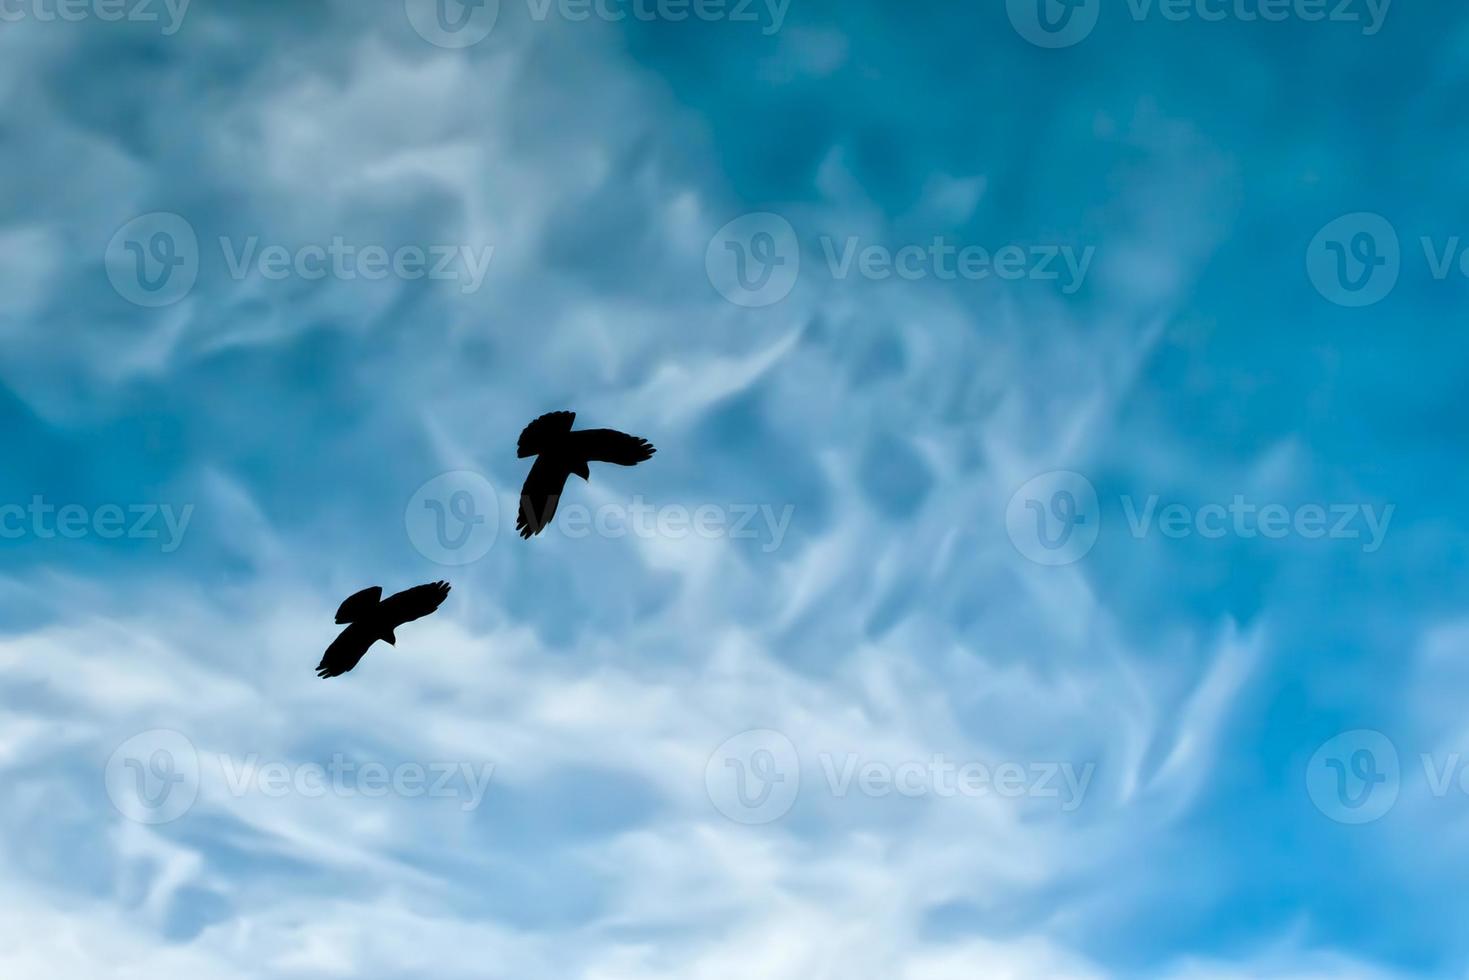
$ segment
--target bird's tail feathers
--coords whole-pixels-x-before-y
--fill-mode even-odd
[[[527,425],[519,436],[517,454],[521,458],[537,455],[545,448],[570,431],[576,414],[570,411],[559,411],[546,414],[536,419]]]

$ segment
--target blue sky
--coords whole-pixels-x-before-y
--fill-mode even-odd
[[[1067,20],[1060,0],[931,5],[540,0],[83,4],[0,2],[0,423],[8,446],[0,491],[0,975],[7,977],[484,977],[610,980],[1455,977],[1469,969],[1461,885],[1469,865],[1465,483],[1463,130],[1469,17],[1438,4],[1080,1]],[[556,526],[529,543],[514,537],[520,427],[562,407],[656,443],[652,461],[571,482]],[[455,587],[443,608],[329,683],[313,677],[340,599],[372,583],[391,591],[443,578]]]

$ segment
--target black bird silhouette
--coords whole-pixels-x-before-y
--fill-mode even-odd
[[[554,516],[565,482],[572,473],[589,481],[589,462],[606,462],[630,467],[650,458],[657,451],[647,440],[612,429],[571,430],[575,412],[561,411],[542,415],[524,428],[518,440],[518,457],[537,456],[522,489],[520,509],[516,526],[522,537],[527,539],[545,528]]]
[[[340,675],[352,670],[378,639],[396,645],[395,628],[431,614],[443,603],[451,588],[447,582],[440,581],[410,588],[382,600],[382,587],[376,586],[357,592],[342,603],[336,615],[336,623],[348,625],[328,648],[317,668],[318,676],[324,679]]]

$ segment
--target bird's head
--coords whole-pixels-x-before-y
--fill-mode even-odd
[[[587,461],[580,461],[572,468],[571,472],[580,477],[585,481],[589,481],[590,472]]]

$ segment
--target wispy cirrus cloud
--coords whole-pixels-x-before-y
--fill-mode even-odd
[[[1395,718],[1312,650],[1360,626],[1367,674],[1382,680],[1372,608],[1320,613],[1309,583],[1335,573],[1350,596],[1425,533],[1409,514],[1376,558],[1288,542],[1133,539],[1105,509],[1091,553],[1055,567],[1026,560],[1005,525],[1015,491],[1048,470],[1083,473],[1105,501],[1135,492],[1375,498],[1387,489],[1347,463],[1321,419],[1348,367],[1323,354],[1316,395],[1285,403],[1263,439],[1250,402],[1261,365],[1218,339],[1228,319],[1262,315],[1221,301],[1221,266],[1299,301],[1311,288],[1301,267],[1237,255],[1264,220],[1249,195],[1263,166],[1231,140],[1240,117],[1163,83],[1179,66],[1142,53],[1092,97],[1045,98],[1060,60],[1027,46],[1000,15],[935,24],[932,13],[832,15],[794,9],[771,37],[735,25],[539,21],[507,3],[484,42],[460,49],[428,43],[401,9],[338,4],[192,10],[176,37],[132,25],[20,23],[0,33],[7,192],[0,194],[4,415],[25,451],[1,485],[7,500],[154,501],[195,507],[180,548],[164,556],[141,540],[17,541],[0,592],[0,767],[10,791],[0,809],[0,972],[7,976],[513,976],[517,977],[1390,976],[1440,968],[1399,914],[1379,942],[1352,932],[1372,889],[1432,891],[1431,870],[1405,885],[1383,861],[1397,850],[1386,822],[1357,883],[1302,884],[1339,861],[1337,823],[1311,805],[1303,769],[1322,739]],[[641,495],[659,506],[762,505],[793,515],[774,548],[733,535],[495,539],[478,560],[444,571],[414,541],[403,515],[418,489],[450,469],[478,473],[503,524],[524,471],[512,448],[521,423],[563,405],[655,439],[659,464],[573,488],[590,509]],[[1044,279],[836,276],[822,263],[822,235],[880,245],[1074,243],[1096,257],[1074,294]],[[395,588],[449,575],[454,600],[339,684],[310,677],[340,598],[371,582]],[[778,303],[740,306],[707,271],[711,244],[741,214],[776,214],[791,227],[800,270]],[[197,241],[198,275],[174,302],[137,306],[108,277],[153,244],[108,257],[119,228],[157,211],[180,216]],[[130,737],[176,731],[189,746],[122,773],[197,794],[174,820],[143,824],[120,813],[103,774]],[[309,272],[337,240],[357,250],[451,247],[490,257],[480,278]],[[1453,640],[1402,598],[1400,625],[1432,677]],[[365,766],[457,773],[441,793],[378,786]],[[894,78],[934,94],[920,106],[891,104]],[[966,85],[937,85],[933,65],[973,63]],[[977,117],[971,85],[1011,94]],[[1445,811],[1399,806],[1431,834]]]

